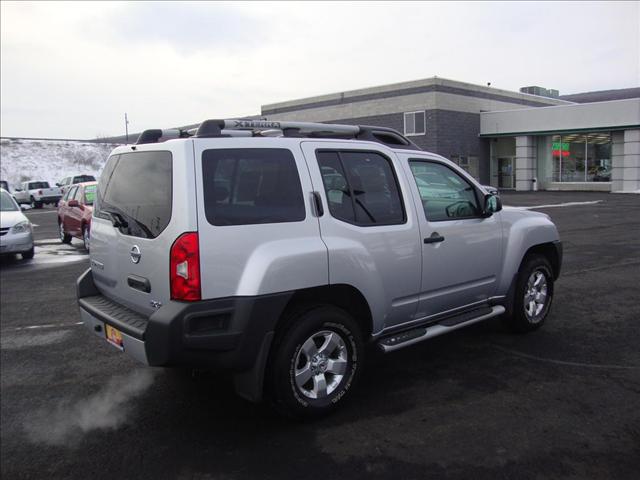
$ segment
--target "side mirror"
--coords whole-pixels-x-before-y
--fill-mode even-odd
[[[74,200],[69,200],[67,204],[70,207],[79,207],[79,202],[77,200],[73,199]]]
[[[484,201],[483,216],[490,217],[494,213],[498,212],[502,210],[502,203],[500,197],[494,194],[486,194]]]
[[[55,184],[57,187],[61,187],[63,185],[61,183],[57,183]]]

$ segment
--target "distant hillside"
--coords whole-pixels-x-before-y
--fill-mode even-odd
[[[94,143],[77,141],[26,140],[24,139],[1,139],[0,144],[0,178],[9,182],[11,190],[20,182],[32,179],[49,181],[52,186],[62,178],[78,173],[99,175],[110,152],[118,144],[104,143]]]

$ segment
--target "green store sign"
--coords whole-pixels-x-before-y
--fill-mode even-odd
[[[552,145],[552,150],[557,150],[568,151],[570,148],[570,144],[568,143],[553,142]]]

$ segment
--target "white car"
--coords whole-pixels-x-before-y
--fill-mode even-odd
[[[33,258],[34,254],[33,231],[31,223],[28,218],[24,215],[13,197],[5,189],[0,189],[0,255],[20,253],[23,259],[29,259]]]

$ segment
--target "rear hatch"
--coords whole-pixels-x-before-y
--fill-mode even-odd
[[[189,140],[172,140],[161,144],[137,145],[134,152],[130,146],[116,149],[110,157],[100,177],[94,207],[91,236],[91,266],[94,282],[103,295],[141,314],[150,315],[157,307],[170,301],[169,258],[172,244],[184,232],[197,231],[197,224],[193,169],[193,142]]]

